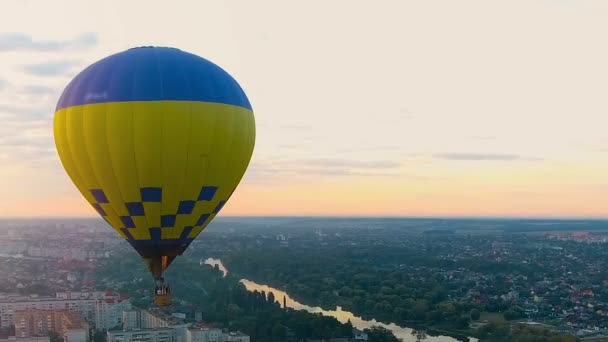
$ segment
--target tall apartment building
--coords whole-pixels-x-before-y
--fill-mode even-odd
[[[155,329],[150,329],[118,330],[111,330],[107,332],[107,342],[175,342],[175,330],[171,328],[157,328]]]
[[[123,312],[123,331],[108,331],[108,342],[250,342],[249,336],[239,332],[226,332],[204,323],[199,323],[193,326],[176,317],[153,310],[129,310]],[[173,341],[157,340],[160,339],[168,339],[169,335],[162,329],[171,329]]]
[[[159,311],[149,310],[127,310],[122,313],[123,330],[142,329],[171,328],[175,330],[175,342],[186,342],[186,331],[189,325],[179,318],[165,314]]]
[[[46,336],[42,337],[37,337],[21,338],[17,338],[13,336],[12,336],[5,339],[0,339],[0,342],[50,342],[50,337]]]
[[[64,310],[52,310],[30,309],[20,310],[15,312],[15,336],[18,338],[41,336],[48,336],[52,330],[62,336],[70,329],[74,329],[83,328],[85,325],[79,312]]]
[[[64,340],[64,342],[88,342],[89,340],[89,329],[87,328],[79,328],[77,329],[70,329],[63,334]]]
[[[97,299],[95,305],[95,326],[97,330],[107,330],[120,327],[122,326],[123,311],[127,311],[131,309],[131,305],[130,300],[118,298],[119,299]]]
[[[225,333],[224,335],[226,339],[226,342],[250,342],[250,337],[247,335],[243,333],[236,331],[238,332],[233,332]]]
[[[129,310],[131,306],[129,297],[113,292],[78,292],[72,293],[66,292],[56,293],[56,297],[18,296],[0,296],[0,327],[8,327],[15,324],[15,312],[22,310],[66,310],[80,313],[81,316],[94,327],[99,330],[106,330],[122,324],[122,311]]]
[[[225,342],[224,334],[221,329],[214,328],[208,327],[203,328],[191,328],[187,330],[186,338],[186,342]]]
[[[141,310],[125,310],[127,311],[123,311],[123,316],[122,320],[123,326],[123,330],[129,330],[138,329],[142,327],[141,320]]]
[[[190,328],[187,331],[186,338],[186,342],[250,342],[250,337],[247,335],[240,332],[224,332],[223,330],[216,328],[202,325],[202,326]]]

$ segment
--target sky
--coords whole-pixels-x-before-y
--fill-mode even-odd
[[[52,123],[55,106],[64,87],[83,68],[108,55],[141,45],[173,46],[202,56],[220,65],[239,81],[253,105],[257,124],[256,145],[248,171],[221,215],[287,216],[495,216],[608,217],[608,48],[604,42],[608,26],[608,2],[602,0],[416,1],[396,0],[226,1],[150,1],[4,0],[0,20],[0,217],[33,216],[96,216],[63,170],[53,142]]]

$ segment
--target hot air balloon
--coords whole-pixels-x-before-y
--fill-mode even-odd
[[[183,253],[204,228],[216,217],[243,177],[252,156],[255,140],[255,122],[252,107],[244,91],[232,76],[215,64],[201,57],[178,49],[165,47],[138,47],[110,55],[85,68],[67,85],[58,101],[54,117],[54,132],[55,144],[64,169],[84,198],[115,231],[131,245],[144,260],[156,282],[155,303],[159,306],[171,305],[170,289],[163,279],[163,273],[175,258]]]

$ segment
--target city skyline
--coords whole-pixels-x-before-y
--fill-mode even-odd
[[[311,2],[290,5],[277,1],[184,2],[179,7],[163,3],[105,1],[96,4],[73,1],[8,1],[0,18],[0,182],[3,195],[0,201],[0,217],[93,217],[98,216],[72,184],[61,165],[53,141],[52,122],[55,106],[64,87],[84,67],[110,54],[141,45],[170,46],[201,55],[222,66],[240,82],[252,103],[257,125],[256,145],[248,171],[220,216],[289,216],[608,217],[608,171],[608,140],[604,127],[608,104],[605,100],[608,49],[599,44],[607,27],[608,4],[598,1],[579,2],[565,1],[512,1],[500,4],[481,1],[383,2],[374,4],[361,1]]]

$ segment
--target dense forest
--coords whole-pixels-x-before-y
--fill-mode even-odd
[[[208,267],[202,267],[196,262],[183,258],[178,258],[164,276],[170,281],[175,301],[174,309],[184,311],[198,310],[203,312],[203,320],[231,330],[239,330],[251,336],[251,341],[282,341],[288,338],[328,339],[334,337],[352,337],[352,324],[342,324],[334,318],[290,309],[282,309],[272,296],[262,292],[250,292],[235,278],[229,276],[224,278],[219,270]],[[140,259],[130,251],[126,251],[107,260],[98,272],[98,276],[104,280],[99,283],[115,286],[117,290],[130,294],[133,298],[133,305],[142,308],[148,308],[151,304],[150,289],[154,289],[151,278]]]
[[[430,259],[403,249],[384,249],[382,254],[370,249],[351,249],[336,247],[320,251],[300,249],[241,251],[224,256],[223,261],[232,272],[256,281],[263,282],[284,289],[294,297],[306,303],[332,309],[338,306],[367,318],[374,318],[384,321],[404,324],[416,322],[439,323],[453,323],[453,327],[466,328],[470,321],[470,312],[477,307],[469,302],[454,300],[450,298],[464,295],[465,289],[453,282],[446,282],[441,275],[426,268],[415,269],[415,272],[407,272],[404,268],[414,267],[418,264],[431,264],[440,265],[442,261]],[[393,266],[395,260],[408,260],[408,265],[402,268]]]
[[[423,326],[493,340],[497,338],[514,338],[518,334],[517,340],[524,340],[523,335],[538,335],[540,341],[570,341],[574,337],[552,333],[546,330],[529,328],[505,332],[502,330],[510,324],[491,324],[478,331],[469,330],[469,323],[480,318],[481,312],[498,312],[508,320],[516,320],[525,317],[523,309],[517,306],[511,306],[500,300],[490,300],[482,304],[466,299],[468,290],[476,286],[477,281],[466,277],[454,278],[438,270],[465,268],[473,272],[502,273],[507,267],[510,272],[517,272],[534,276],[532,267],[525,265],[508,265],[480,259],[462,260],[459,265],[437,257],[437,246],[429,245],[413,249],[384,246],[380,253],[376,246],[338,246],[311,248],[279,248],[233,251],[222,256],[222,260],[231,272],[246,278],[282,289],[301,302],[333,310],[337,306],[368,319],[374,318],[387,323],[393,322],[405,326]],[[501,294],[509,291],[508,286],[500,283],[494,283],[491,293]]]

